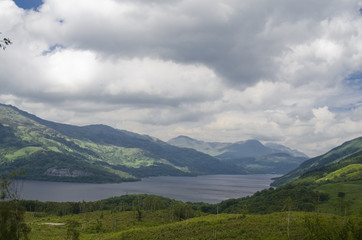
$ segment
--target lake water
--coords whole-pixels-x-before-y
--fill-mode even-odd
[[[232,198],[238,198],[250,195],[262,189],[269,188],[272,178],[280,176],[271,174],[257,174],[253,175],[208,175],[193,177],[176,177],[166,176],[145,178],[137,182],[129,182],[113,184],[98,184],[76,183],[52,182],[30,181],[23,181],[19,184],[22,199],[30,200],[49,201],[63,202],[68,201],[92,201],[99,200],[115,196],[130,194],[152,194],[159,195],[182,201],[216,203]]]

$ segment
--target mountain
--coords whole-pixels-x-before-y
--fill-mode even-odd
[[[290,155],[296,157],[301,157],[309,159],[309,157],[305,154],[295,149],[290,149],[290,148],[280,144],[272,143],[266,143],[265,146],[269,148],[274,149],[274,150],[289,154]]]
[[[142,177],[165,175],[229,174],[240,174],[247,172],[241,168],[221,161],[213,157],[195,150],[176,147],[168,144],[160,140],[146,135],[142,135],[123,130],[116,129],[103,125],[75,126],[47,121],[8,105],[0,104],[0,174],[5,174],[15,170],[26,170],[25,178],[36,180],[93,182],[115,182],[136,180]]]
[[[257,140],[250,140],[233,143],[203,142],[186,136],[179,136],[168,141],[169,144],[180,147],[187,148],[191,148],[204,153],[209,154],[219,159],[224,162],[230,163],[246,169],[251,173],[269,173],[284,174],[296,168],[304,161],[308,159],[308,156],[296,150],[293,150],[285,146],[271,143],[263,145],[262,143]]]
[[[291,182],[298,183],[305,182],[322,181],[323,179],[329,181],[337,181],[338,179],[349,180],[362,179],[362,173],[361,169],[362,165],[362,137],[360,137],[347,142],[346,142],[324,154],[308,160],[303,163],[296,169],[279,178],[273,182],[273,186],[279,186]]]
[[[204,153],[208,154],[212,156],[216,156],[221,154],[225,151],[222,149],[230,145],[230,143],[209,142],[206,142],[194,139],[187,136],[179,136],[170,140],[166,143],[179,147],[186,148],[191,148]]]
[[[234,159],[239,158],[258,157],[263,156],[277,152],[265,146],[260,142],[257,140],[248,140],[246,141],[242,141],[234,143],[231,144],[223,148],[223,153],[217,156],[220,158],[223,159]]]

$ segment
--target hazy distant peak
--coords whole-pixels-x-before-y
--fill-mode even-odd
[[[289,153],[291,155],[295,157],[299,157],[310,158],[305,154],[295,149],[292,149],[283,145],[275,143],[265,143],[264,145],[272,149],[274,149],[278,151]]]
[[[192,138],[184,135],[180,135],[174,138],[175,139],[183,139],[194,140],[196,140]]]
[[[293,150],[285,146],[278,144],[274,144],[270,143],[265,145],[256,139],[249,139],[244,141],[240,141],[233,143],[211,142],[206,142],[191,138],[191,137],[181,135],[170,140],[166,143],[180,147],[188,148],[192,148],[205,153],[223,158],[224,157],[234,157],[232,158],[241,157],[250,157],[261,156],[269,154],[278,153],[286,153],[294,157],[298,157],[309,158],[305,154],[296,150]]]
[[[264,146],[261,142],[255,139],[248,139],[250,140],[246,140],[244,143],[244,144],[251,145],[255,145]]]
[[[184,135],[180,135],[174,138],[169,140],[170,141],[187,141],[198,142],[202,142],[202,141],[194,139],[190,137]]]

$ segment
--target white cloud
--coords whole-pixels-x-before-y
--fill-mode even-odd
[[[37,11],[20,9],[10,0],[0,0],[0,31],[15,43],[0,55],[0,102],[12,104],[50,120],[82,125],[94,123],[102,123],[136,132],[150,134],[165,140],[180,134],[211,141],[237,141],[252,138],[275,141],[302,150],[311,155],[320,154],[345,141],[362,134],[361,85],[356,79],[352,84],[345,80],[351,75],[362,71],[362,17],[359,12],[362,2],[355,0],[290,1],[286,0],[269,1],[199,0],[144,1],[116,0],[45,0],[43,5]]]
[[[319,134],[334,131],[334,130],[330,128],[331,122],[332,124],[335,120],[335,114],[331,113],[328,109],[329,108],[325,106],[325,107],[312,110],[314,115],[315,127],[315,134]]]

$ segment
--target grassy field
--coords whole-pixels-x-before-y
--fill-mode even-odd
[[[362,164],[351,164],[343,168],[337,170],[328,174],[322,178],[316,180],[316,182],[331,181],[335,182],[342,181],[346,179],[351,180],[355,180],[362,179]]]
[[[121,212],[103,211],[65,216],[61,217],[57,216],[43,216],[39,213],[27,213],[26,219],[28,224],[32,229],[29,239],[36,239],[40,240],[44,239],[66,239],[67,233],[69,229],[67,222],[73,224],[78,221],[79,225],[75,230],[80,234],[79,239],[87,239],[91,240],[102,239],[112,240],[115,239],[288,239],[288,231],[289,233],[289,239],[348,239],[359,239],[362,235],[362,219],[359,217],[345,217],[333,215],[311,213],[295,212],[284,212],[261,215],[222,214],[201,216],[181,221],[179,221],[171,215],[169,211],[165,210],[158,211],[144,211],[141,221],[138,220],[136,211]],[[289,232],[288,229],[288,218],[289,220]]]
[[[21,157],[30,156],[31,154],[41,150],[43,149],[40,147],[33,147],[29,146],[31,147],[25,147],[18,150],[12,153],[5,156],[5,158],[10,159],[8,160],[13,160]]]
[[[315,190],[323,192],[328,193],[330,198],[327,203],[319,205],[320,211],[343,215],[347,214],[347,215],[351,214],[353,215],[362,216],[362,181],[361,180],[357,181],[346,182],[334,183],[330,183],[322,185]]]

